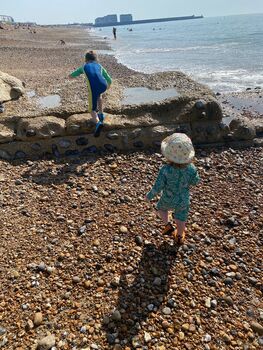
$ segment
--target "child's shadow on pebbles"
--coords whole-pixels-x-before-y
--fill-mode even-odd
[[[175,264],[175,260],[178,249],[174,246],[170,246],[166,241],[158,247],[154,245],[145,245],[137,271],[132,274],[124,272],[120,277],[118,302],[114,311],[108,316],[104,317],[103,323],[107,336],[107,340],[110,345],[119,344],[125,346],[130,346],[133,348],[140,347],[144,341],[139,339],[138,336],[142,323],[145,322],[151,313],[156,313],[160,308],[165,306],[165,298],[169,290],[169,278],[171,267]]]

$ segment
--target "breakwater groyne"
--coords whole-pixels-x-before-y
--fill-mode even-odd
[[[192,16],[173,17],[163,18],[150,19],[138,20],[127,21],[117,22],[102,23],[98,24],[95,23],[93,26],[96,27],[101,27],[116,26],[127,25],[142,24],[149,23],[166,22],[173,21],[184,20],[199,19],[204,18],[203,15],[199,16],[192,15]]]

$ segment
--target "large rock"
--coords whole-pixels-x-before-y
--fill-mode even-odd
[[[235,140],[251,140],[255,138],[256,134],[256,130],[255,126],[252,121],[247,118],[243,117],[245,118],[241,118],[233,119],[231,122],[229,126]]]
[[[0,101],[5,102],[13,99],[17,99],[24,93],[24,89],[23,84],[20,80],[8,74],[1,71],[0,72]]]
[[[17,126],[17,134],[16,138],[19,140],[23,140],[25,141],[38,139],[49,138],[57,136],[62,136],[65,132],[65,119],[59,118],[52,116],[45,116],[43,117],[30,118],[20,119]]]
[[[225,136],[225,132],[223,128],[221,123],[209,121],[201,121],[199,122],[194,122],[191,124],[192,134],[192,138],[195,143],[208,143],[219,142],[223,140],[223,136]]]
[[[67,134],[72,135],[84,133],[90,133],[94,131],[95,126],[94,122],[93,122],[90,114],[84,113],[86,114],[74,114],[67,118],[66,123],[66,128]]]
[[[2,124],[1,122],[0,125],[0,143],[6,143],[12,141],[14,137],[14,130],[12,128]]]

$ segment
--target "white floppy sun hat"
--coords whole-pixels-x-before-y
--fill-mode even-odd
[[[185,164],[190,163],[193,159],[195,155],[194,147],[193,147],[191,139],[185,134],[181,133],[174,133],[163,140],[161,144],[161,150],[164,157],[168,160],[175,163],[181,164]]]

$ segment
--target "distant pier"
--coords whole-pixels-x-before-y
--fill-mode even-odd
[[[204,18],[203,15],[199,16],[192,15],[192,16],[173,17],[163,18],[149,19],[141,20],[123,21],[119,22],[117,21],[113,22],[109,22],[103,23],[104,22],[98,23],[96,23],[92,26],[97,27],[105,27],[112,26],[131,25],[138,24],[151,23],[166,22],[173,21],[184,20],[199,19]]]

